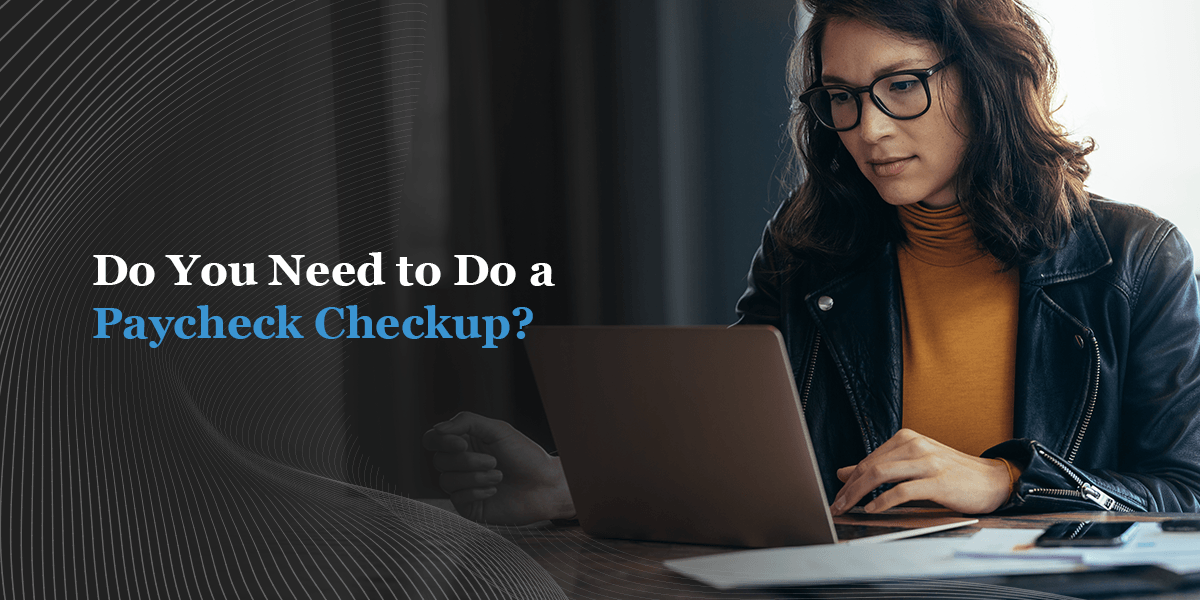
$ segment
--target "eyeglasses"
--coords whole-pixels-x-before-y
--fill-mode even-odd
[[[857,88],[838,84],[811,88],[799,96],[799,100],[809,107],[822,125],[836,131],[847,131],[856,127],[861,120],[862,104],[861,95],[867,91],[875,105],[885,114],[894,119],[907,120],[918,118],[928,111],[932,103],[928,78],[954,61],[957,57],[951,56],[927,69],[905,70],[883,75],[875,79],[870,85]]]

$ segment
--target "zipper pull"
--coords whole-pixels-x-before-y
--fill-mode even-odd
[[[1110,496],[1092,484],[1084,482],[1080,486],[1080,490],[1084,498],[1096,504],[1107,511],[1111,511],[1116,505],[1116,501]]]

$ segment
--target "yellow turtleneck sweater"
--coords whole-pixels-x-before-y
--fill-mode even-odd
[[[1018,270],[999,271],[1004,266],[979,247],[960,204],[941,209],[930,209],[917,205],[902,206],[897,211],[908,238],[898,254],[903,300],[903,426],[973,456],[1012,437],[1018,300]]]

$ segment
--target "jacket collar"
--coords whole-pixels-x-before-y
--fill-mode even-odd
[[[1085,206],[1082,214],[1059,248],[1045,250],[1030,263],[1020,267],[1021,284],[1046,285],[1079,279],[1091,275],[1112,264],[1113,260],[1094,214],[1089,206]],[[817,286],[817,290],[810,295],[813,299],[829,288],[834,288],[860,275],[860,269],[854,269],[849,273],[836,277]],[[894,244],[887,244],[874,260],[894,260],[896,249]]]
[[[1059,248],[1055,250],[1046,250],[1029,264],[1021,267],[1021,280],[1022,284],[1045,285],[1069,281],[1088,276],[1111,264],[1113,260],[1095,217],[1089,206],[1085,207],[1083,216],[1077,222]]]

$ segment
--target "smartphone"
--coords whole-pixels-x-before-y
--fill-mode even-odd
[[[1035,542],[1037,546],[1048,547],[1082,546],[1097,547],[1117,547],[1123,545],[1131,539],[1136,523],[1130,522],[1109,522],[1077,521],[1056,523],[1048,528]]]

